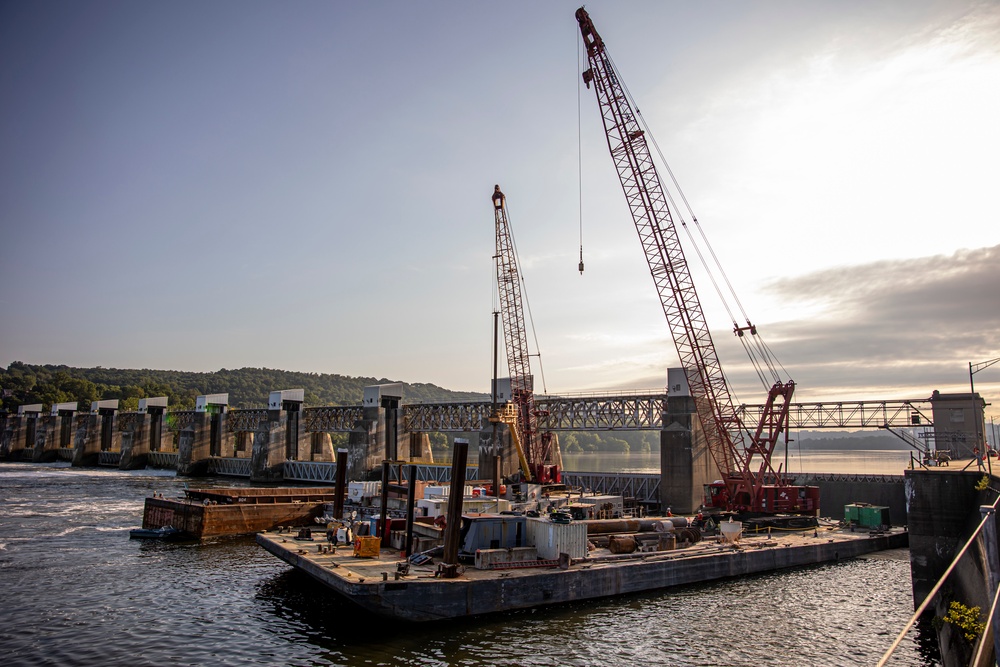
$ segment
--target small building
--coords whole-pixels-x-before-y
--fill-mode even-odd
[[[973,456],[973,451],[977,446],[981,452],[985,452],[985,421],[984,417],[985,401],[978,393],[966,393],[944,394],[935,390],[930,398],[934,425],[934,438],[936,450],[949,452],[952,459],[966,459]]]

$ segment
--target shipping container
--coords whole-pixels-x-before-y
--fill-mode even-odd
[[[381,481],[368,481],[364,482],[348,482],[348,499],[350,503],[359,504],[370,505],[372,499],[380,496],[381,490]]]
[[[860,508],[860,517],[859,524],[863,527],[872,528],[889,527],[891,523],[889,508],[884,506],[868,506]]]
[[[482,549],[506,549],[526,546],[525,523],[525,517],[512,515],[479,515],[475,516],[463,516],[461,529],[462,541],[460,553],[471,555]]]
[[[846,505],[844,509],[844,518],[845,522],[851,522],[858,523],[860,520],[860,511],[863,505],[855,503]]]
[[[586,524],[577,522],[563,523],[555,523],[545,518],[527,518],[528,540],[528,545],[536,547],[540,559],[547,560],[557,560],[560,553],[567,553],[572,558],[583,558],[587,556],[588,550],[587,528]]]

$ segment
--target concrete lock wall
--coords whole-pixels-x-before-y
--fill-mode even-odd
[[[984,474],[974,471],[906,470],[905,475],[905,490],[909,507],[908,521],[911,555],[911,570],[914,604],[919,605],[950,564],[955,555],[982,519],[979,510],[980,504],[992,504],[997,494],[988,490],[980,492],[975,487]],[[993,600],[984,600],[988,587],[980,581],[979,586],[983,601],[962,601],[968,605],[980,605],[982,609],[988,609]],[[977,549],[970,549],[974,563],[979,557]],[[977,567],[985,572],[988,568],[982,563]],[[994,477],[991,485],[996,487],[999,481]]]
[[[975,487],[984,475],[976,471],[955,472],[936,470],[909,470],[905,472],[907,497],[909,504],[909,544],[914,607],[919,606],[982,520],[981,506],[993,505],[997,494],[989,488],[978,492]],[[951,602],[956,601],[970,607],[978,606],[985,613],[992,603],[990,573],[983,533],[981,534],[958,562],[928,613],[940,618],[946,616]],[[962,639],[951,623],[942,623],[936,631],[944,664],[948,667],[968,664]],[[1000,488],[1000,479],[993,475],[988,487]],[[998,515],[993,513],[994,535],[998,535]]]

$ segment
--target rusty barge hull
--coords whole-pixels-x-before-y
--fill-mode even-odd
[[[319,542],[299,541],[289,534],[266,533],[257,535],[257,542],[269,552],[372,613],[410,622],[434,621],[657,590],[851,558],[872,552],[908,546],[908,533],[898,529],[879,536],[839,533],[831,540],[829,535],[784,537],[767,544],[765,538],[749,541],[754,543],[738,550],[717,545],[652,554],[624,560],[583,559],[564,570],[556,568],[496,571],[468,569],[456,579],[435,578],[430,567],[396,579],[396,564],[402,562],[397,552],[383,549],[379,559],[356,559],[346,554],[350,549],[341,549],[337,554],[319,553]]]
[[[185,490],[185,498],[145,498],[142,527],[150,529],[172,526],[193,539],[203,539],[226,536],[251,535],[258,532],[276,529],[280,526],[316,526],[315,518],[323,515],[325,503],[333,502],[334,495],[331,489],[265,489],[240,488],[226,489]]]

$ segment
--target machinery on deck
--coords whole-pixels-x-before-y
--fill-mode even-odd
[[[506,353],[511,386],[511,401],[491,417],[491,421],[507,423],[521,464],[521,473],[524,481],[543,483],[559,483],[561,474],[557,466],[551,464],[551,451],[550,434],[539,434],[537,430],[538,412],[535,404],[522,302],[522,288],[506,208],[505,197],[498,184],[492,196],[495,214],[496,240],[496,275],[500,300]]]
[[[625,88],[585,8],[579,8],[576,14],[590,67],[582,74],[585,85],[594,87],[610,151],[672,335],[711,455],[724,478],[706,487],[706,503],[708,507],[743,513],[815,513],[820,505],[818,487],[794,486],[771,463],[772,452],[783,433],[787,440],[788,412],[795,382],[781,380],[764,345],[756,348],[764,351],[757,360],[746,340],[757,336],[756,328],[748,321],[746,326],[734,325],[734,333],[742,339],[762,380],[769,374],[770,387],[766,407],[752,435],[747,432],[737,413],[683,252],[666,193],[656,169],[644,134]]]

